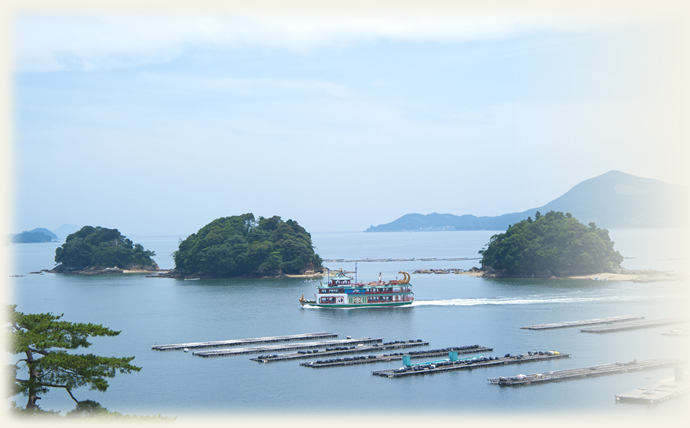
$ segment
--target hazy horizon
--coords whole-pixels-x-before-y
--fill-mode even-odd
[[[392,221],[407,213],[495,216],[543,206],[582,181],[613,170],[676,184],[688,184],[683,149],[678,138],[684,112],[675,103],[685,71],[678,63],[674,27],[636,20],[588,16],[410,15],[189,15],[22,14],[14,19],[13,232],[71,224],[116,228],[126,235],[191,234],[215,218],[246,213],[295,219],[310,232],[357,231]]]

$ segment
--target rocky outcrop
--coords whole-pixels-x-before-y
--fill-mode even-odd
[[[171,270],[160,270],[153,274],[147,276],[147,277],[158,278],[165,278],[188,279],[186,280],[195,279],[216,279],[219,277],[211,275],[198,273],[192,273],[173,269]],[[262,275],[258,274],[254,275],[250,275],[246,274],[235,278],[317,278],[322,277],[326,274],[321,270],[308,270],[301,274],[287,274],[281,273],[273,275]]]
[[[124,271],[135,271],[156,272],[161,271],[155,261],[152,266],[145,266],[135,265],[122,268],[116,266],[114,267],[98,267],[98,266],[83,268],[76,268],[59,265],[50,270],[44,270],[45,272],[56,273],[76,274],[81,275],[92,275],[115,274],[121,274],[126,272]]]

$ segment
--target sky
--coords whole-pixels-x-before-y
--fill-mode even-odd
[[[74,14],[41,12],[17,14],[13,20],[12,115],[12,228],[14,233],[39,227],[54,229],[63,224],[115,227],[126,235],[192,234],[215,218],[246,213],[295,219],[310,232],[363,230],[372,225],[388,223],[407,213],[495,216],[545,205],[582,181],[612,170],[687,185],[687,150],[681,143],[686,52],[679,48],[674,25],[618,17],[586,16],[419,14],[251,14],[179,15],[160,13],[138,14]]]

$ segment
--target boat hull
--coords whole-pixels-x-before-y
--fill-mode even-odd
[[[359,304],[317,304],[312,301],[302,304],[316,307],[333,308],[354,308],[377,307],[382,307],[405,306],[410,305],[414,302],[410,301],[403,302],[381,303]]]

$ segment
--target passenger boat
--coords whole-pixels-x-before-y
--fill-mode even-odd
[[[329,272],[327,282],[318,284],[314,300],[306,300],[303,294],[299,301],[303,306],[307,305],[321,307],[345,308],[360,307],[381,307],[410,305],[415,300],[410,283],[410,275],[406,272],[399,272],[405,277],[401,280],[382,281],[380,272],[378,281],[366,283],[352,282],[353,278],[346,275],[341,269],[335,276],[331,277]]]

